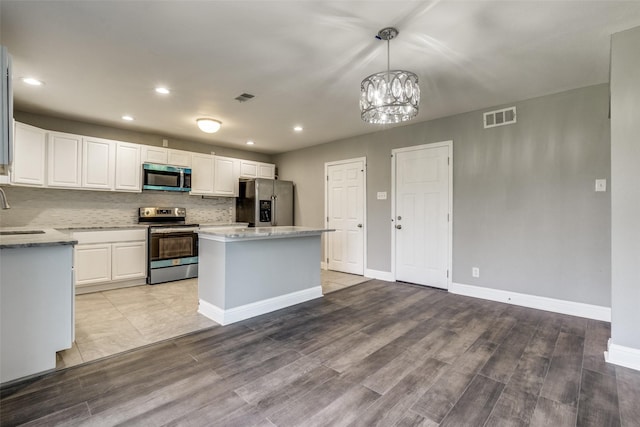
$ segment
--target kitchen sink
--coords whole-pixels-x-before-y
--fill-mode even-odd
[[[22,231],[0,231],[0,235],[24,235],[39,234],[43,234],[46,232],[42,230],[24,230]]]

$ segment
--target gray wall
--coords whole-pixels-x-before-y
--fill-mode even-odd
[[[612,340],[615,344],[640,350],[640,334],[637,329],[640,324],[640,136],[640,86],[638,78],[640,67],[640,27],[612,35],[611,92],[612,113],[611,124],[612,217]]]
[[[14,117],[16,121],[32,125],[43,129],[122,141],[154,146],[162,146],[163,139],[167,139],[170,148],[210,154],[212,150],[218,155],[257,161],[270,162],[272,159],[270,155],[224,147],[193,141],[186,140],[149,133],[82,122],[61,118],[19,111],[14,111]]]
[[[323,226],[324,162],[367,156],[367,269],[391,271],[391,200],[376,200],[376,192],[383,191],[391,192],[391,149],[449,140],[453,140],[454,161],[453,206],[453,282],[462,283],[610,307],[610,192],[594,193],[595,178],[610,178],[609,88],[604,84],[514,103],[518,115],[517,124],[484,130],[482,126],[482,112],[478,111],[381,131],[275,156],[281,178],[296,181],[296,225]],[[480,267],[481,278],[471,278],[471,266]],[[424,98],[422,108],[428,108],[428,97]]]

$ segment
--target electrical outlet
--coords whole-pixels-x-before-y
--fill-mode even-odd
[[[163,147],[168,147],[168,141],[167,139],[163,139],[162,144]]]
[[[479,269],[478,267],[472,267],[472,277],[477,278],[479,278],[480,274]]]
[[[387,198],[387,192],[377,192],[377,200],[386,200]]]
[[[606,179],[596,179],[595,182],[595,191],[598,192],[606,192]]]

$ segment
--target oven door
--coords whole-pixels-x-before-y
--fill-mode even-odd
[[[150,226],[149,233],[149,266],[148,283],[152,284],[184,279],[193,277],[197,277],[198,251],[198,234],[194,231],[183,231],[160,228],[155,229]]]

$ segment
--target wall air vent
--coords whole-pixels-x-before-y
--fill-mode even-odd
[[[245,102],[254,98],[254,95],[246,93],[243,93],[235,98],[233,98],[239,102]]]
[[[516,123],[516,106],[507,108],[488,112],[484,113],[484,128],[488,128]]]

